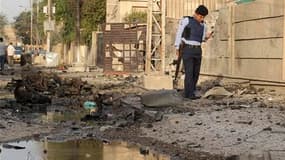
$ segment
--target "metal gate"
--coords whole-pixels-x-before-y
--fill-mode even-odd
[[[131,24],[123,23],[110,23],[105,25],[103,33],[105,57],[104,58],[104,71],[106,72],[110,71],[138,72],[144,70],[144,64],[146,33],[146,25]]]

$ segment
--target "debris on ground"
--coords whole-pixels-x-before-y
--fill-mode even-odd
[[[202,98],[193,101],[184,99],[179,91],[173,90],[166,90],[150,91],[142,87],[140,76],[116,75],[105,75],[100,72],[88,73],[82,73],[77,75],[60,72],[49,72],[25,66],[22,71],[15,74],[21,73],[20,77],[13,75],[6,88],[2,88],[0,94],[6,97],[0,100],[1,107],[0,122],[0,137],[1,141],[16,139],[37,134],[49,133],[51,139],[86,138],[84,137],[113,140],[123,140],[148,146],[160,152],[169,154],[173,159],[210,160],[239,159],[237,158],[254,156],[259,157],[267,155],[278,157],[272,150],[285,150],[283,143],[285,127],[284,120],[285,109],[284,96],[279,94],[252,87],[248,81],[230,82],[220,79],[205,81],[198,86],[198,90],[202,94]],[[41,119],[35,118],[33,113],[41,111]],[[21,134],[10,134],[20,129]],[[12,96],[8,94],[14,93]]]
[[[233,93],[231,93],[224,88],[222,87],[216,87],[212,88],[206,92],[203,96],[204,98],[208,98],[221,99],[227,97],[229,97],[233,95]]]
[[[183,97],[175,90],[157,90],[159,91],[154,91],[148,92],[142,95],[141,96],[142,103],[146,106],[151,107],[165,107],[181,105],[183,100]]]

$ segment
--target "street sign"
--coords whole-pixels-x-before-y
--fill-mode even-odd
[[[55,25],[55,21],[53,20],[50,21],[46,20],[44,22],[44,31],[54,31]]]

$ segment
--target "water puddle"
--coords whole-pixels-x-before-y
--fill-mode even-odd
[[[43,120],[43,122],[56,122],[72,120],[75,121],[80,121],[82,117],[83,117],[88,113],[82,112],[61,112],[47,111],[46,114],[45,114],[41,116],[41,120]]]
[[[102,143],[101,141],[93,140],[76,140],[64,142],[37,141],[33,140],[30,140],[28,141],[23,141],[4,144],[0,145],[1,152],[0,153],[0,159],[3,160],[66,160],[170,160],[169,156],[164,155],[155,153],[147,150],[143,150],[136,146],[124,142],[108,143]]]

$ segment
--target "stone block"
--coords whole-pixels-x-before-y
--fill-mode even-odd
[[[183,97],[175,90],[156,90],[154,91],[148,92],[144,94],[141,96],[142,104],[149,107],[167,107],[172,106],[181,105],[182,100],[183,102]]]

